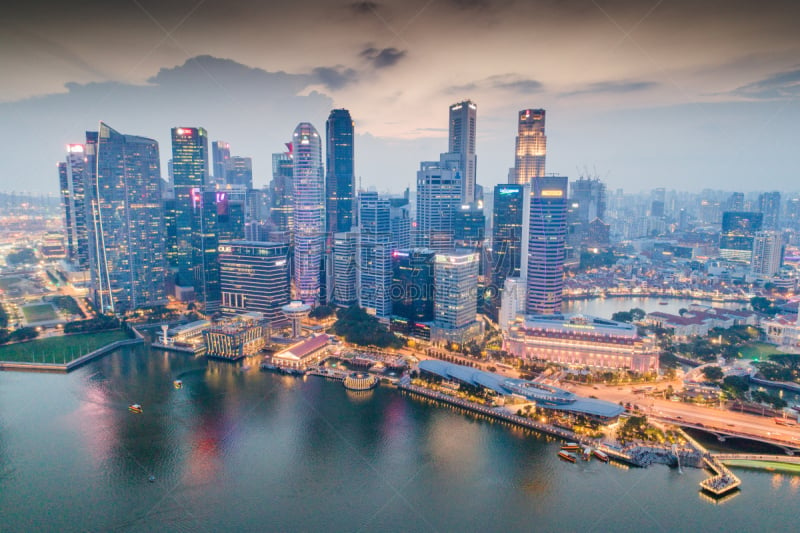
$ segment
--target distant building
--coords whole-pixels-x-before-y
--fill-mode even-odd
[[[335,109],[330,112],[326,125],[326,183],[327,197],[326,201],[327,221],[327,230],[330,234],[350,231],[354,223],[355,201],[354,150],[354,123],[348,109]]]
[[[391,300],[390,289],[392,277],[391,257],[393,246],[391,239],[390,212],[390,203],[388,199],[380,198],[376,192],[362,192],[359,196],[359,242],[358,247],[359,263],[359,305],[380,318],[388,319],[391,314]]]
[[[58,167],[62,208],[64,216],[64,224],[66,239],[66,258],[81,270],[89,270],[89,254],[88,227],[87,222],[91,216],[87,193],[90,170],[87,166],[84,144],[69,144],[67,148],[67,157],[65,162],[59,162]]]
[[[477,105],[468,100],[454,104],[449,107],[449,134],[448,153],[457,154],[459,167],[462,172],[462,183],[461,204],[468,204],[476,201],[476,166],[477,162],[476,149],[476,131]]]
[[[355,231],[335,233],[333,241],[334,284],[333,303],[343,307],[347,307],[357,302],[359,293],[358,278],[358,233],[357,228]]]
[[[226,179],[228,166],[231,155],[229,143],[222,141],[213,141],[212,147],[213,175],[217,183],[222,184],[227,183]]]
[[[479,254],[469,251],[456,251],[456,252],[436,254],[434,261],[434,326],[431,331],[431,339],[440,342],[445,341],[461,343],[468,342],[482,333],[481,323],[476,321],[478,281]]]
[[[253,181],[252,158],[248,157],[232,156],[229,160],[226,174],[225,183],[231,185],[239,185],[243,186],[247,189],[253,189]]]
[[[568,178],[559,176],[548,176],[533,180],[530,200],[529,225],[530,223],[527,256],[527,296],[526,313],[531,314],[552,314],[561,312],[563,293],[563,284],[566,236],[567,186]]]
[[[453,218],[453,229],[454,247],[467,249],[478,250],[483,248],[483,243],[485,239],[485,234],[486,220],[484,214],[483,209],[476,204],[464,204],[455,210]]]
[[[530,315],[512,325],[504,336],[504,347],[509,353],[525,359],[539,359],[582,368],[587,367],[594,369],[625,369],[641,373],[658,371],[659,365],[659,352],[653,341],[639,336],[636,325],[578,315],[553,314],[549,315]]]
[[[269,187],[270,209],[270,219],[278,231],[290,236],[294,229],[294,220],[293,179],[293,156],[291,151],[292,147],[291,143],[286,143],[289,151],[282,153],[276,153],[272,155],[272,167],[273,177]]]
[[[391,207],[390,208],[390,222],[392,241],[394,249],[406,249],[411,247],[412,243],[411,236],[412,222],[410,212],[410,206],[407,199],[390,198]]]
[[[763,214],[758,212],[724,212],[722,216],[722,224],[719,243],[720,256],[725,259],[749,264],[752,257],[754,234],[762,229]]]
[[[760,194],[758,200],[759,210],[763,215],[763,229],[770,230],[780,230],[781,194],[777,191]]]
[[[416,248],[397,250],[392,253],[392,270],[393,274],[391,288],[392,314],[391,325],[393,330],[407,335],[430,340],[430,326],[434,318],[434,259],[436,254],[433,250]]]
[[[223,314],[230,316],[250,311],[261,312],[269,322],[282,323],[286,320],[280,308],[290,302],[289,244],[279,243],[244,241],[220,242],[219,248],[221,307]]]
[[[751,269],[752,274],[762,279],[770,278],[776,274],[782,266],[784,249],[782,235],[776,231],[757,231],[754,236]]]
[[[165,243],[158,143],[154,140],[120,133],[101,122],[98,132],[87,132],[87,147],[91,147],[90,205],[91,212],[88,233],[90,248],[89,260],[95,306],[101,312],[123,313],[140,308],[166,303],[165,283],[166,275]]]
[[[646,315],[645,321],[649,324],[671,330],[677,339],[684,340],[694,336],[706,336],[711,329],[718,328],[726,329],[734,326],[745,325],[758,325],[758,316],[752,311],[737,311],[694,304],[689,306],[688,311],[681,315],[676,315],[660,312],[651,312]]]
[[[546,148],[545,121],[545,109],[526,109],[519,112],[518,125],[518,134],[516,138],[515,161],[515,167],[509,172],[509,184],[523,184],[528,183],[534,178],[539,178],[545,176]]]
[[[453,249],[453,239],[454,229],[453,224],[454,214],[461,204],[461,175],[457,161],[448,159],[448,154],[443,154],[439,162],[422,162],[417,173],[417,197],[416,212],[417,226],[416,230],[418,247],[429,248],[439,251],[447,251]]]

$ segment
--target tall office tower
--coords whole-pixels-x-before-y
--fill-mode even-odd
[[[252,158],[248,157],[233,156],[229,158],[226,174],[225,183],[231,185],[240,185],[249,189],[253,188]]]
[[[221,241],[219,246],[220,280],[222,303],[221,310],[226,315],[233,315],[251,311],[261,312],[272,323],[282,323],[287,321],[280,308],[290,302],[289,244],[283,243],[259,242],[235,240],[233,241]]]
[[[213,141],[212,146],[213,176],[218,184],[223,184],[227,183],[227,172],[229,163],[231,156],[229,143],[222,141]]]
[[[759,231],[754,234],[753,248],[753,252],[751,264],[751,272],[755,275],[761,278],[769,278],[775,275],[780,269],[782,265],[784,247],[781,233],[776,231]]]
[[[264,223],[268,221],[270,217],[270,191],[268,187],[257,189],[248,189],[246,192],[246,201],[245,218],[246,222],[255,222]]]
[[[797,230],[800,226],[800,198],[795,197],[790,199],[786,202],[786,206],[785,225],[787,228]]]
[[[531,314],[554,314],[562,312],[562,301],[565,252],[568,178],[560,176],[548,176],[535,179],[531,182],[527,268],[527,280],[526,313]]]
[[[391,239],[390,212],[390,203],[388,199],[380,198],[376,192],[361,192],[359,196],[359,243],[358,247],[359,259],[359,305],[381,318],[388,318],[391,313],[391,298],[390,291],[392,276],[391,254],[393,247]]]
[[[310,305],[316,305],[320,302],[321,270],[323,263],[323,250],[325,239],[325,197],[321,147],[321,141],[315,128],[310,123],[302,122],[294,130],[292,143],[293,167],[294,239],[294,281],[295,299]]]
[[[430,324],[434,318],[434,258],[437,253],[432,250],[415,248],[394,250],[392,254],[392,287],[391,291],[392,309],[391,327],[393,331],[429,340],[430,336]]]
[[[509,173],[509,183],[516,184],[524,184],[529,182],[534,178],[544,177],[545,173],[546,147],[545,122],[545,109],[527,109],[519,112],[518,129],[518,135],[516,139],[515,166]]]
[[[78,144],[69,144],[67,148],[67,160],[58,164],[59,177],[61,190],[62,207],[64,214],[64,225],[66,233],[66,258],[81,270],[89,270],[89,248],[87,220],[89,216],[87,202],[87,181],[89,177],[84,145]]]
[[[720,234],[719,247],[720,256],[725,259],[746,263],[750,263],[752,257],[754,234],[763,228],[763,213],[757,212],[724,212],[722,216],[722,225]]]
[[[453,231],[454,247],[468,249],[475,251],[482,250],[485,236],[486,219],[482,208],[475,204],[464,204],[454,211],[453,226]]]
[[[763,215],[763,228],[770,230],[778,230],[779,229],[781,201],[781,194],[777,191],[772,192],[759,194],[759,210]]]
[[[447,159],[448,154],[443,154],[439,162],[421,162],[420,169],[417,173],[417,229],[417,247],[430,248],[437,251],[446,251],[452,249],[453,243],[453,219],[455,210],[461,205],[461,175],[458,169],[458,163]]]
[[[327,230],[330,233],[348,232],[354,223],[355,199],[354,154],[354,123],[348,109],[334,109],[330,113],[326,123],[326,150]]]
[[[405,249],[411,247],[411,230],[412,224],[410,210],[410,206],[407,198],[391,198],[390,219],[392,242],[394,249]]]
[[[461,203],[466,204],[475,202],[476,198],[476,125],[477,105],[468,100],[451,105],[449,109],[449,142],[448,153],[458,154],[459,167],[462,171],[462,190]]]
[[[732,193],[727,202],[727,211],[744,211],[744,195],[741,191]]]
[[[587,224],[591,222],[596,218],[603,220],[605,215],[606,203],[606,192],[605,185],[597,178],[580,177],[579,179],[570,183],[571,194],[570,201],[577,204],[576,211],[577,220],[582,224]]]
[[[501,184],[494,187],[493,204],[492,243],[491,256],[492,272],[489,314],[496,320],[499,309],[505,280],[510,277],[519,277],[521,273],[521,261],[523,218],[526,194],[526,186],[517,184]]]
[[[358,267],[357,263],[358,243],[358,229],[353,227],[353,231],[334,234],[333,245],[334,285],[333,301],[337,306],[348,307],[358,301]]]
[[[272,157],[272,166],[273,178],[269,186],[270,198],[270,219],[278,231],[283,232],[288,236],[286,242],[291,242],[291,234],[294,229],[294,207],[292,174],[293,176],[293,164],[292,143],[287,143],[288,152],[274,153]]]
[[[175,258],[175,264],[170,265],[177,269],[176,285],[183,287],[190,287],[194,285],[193,264],[193,247],[197,240],[197,233],[199,225],[197,203],[205,186],[208,182],[208,139],[205,129],[177,127],[171,129],[174,191],[175,199],[175,213],[173,217],[175,228],[175,250],[170,251],[170,256]]]
[[[479,254],[466,251],[458,251],[442,254],[436,254],[434,262],[434,326],[431,331],[431,339],[437,341],[466,342],[480,334],[480,323],[476,321],[479,259]]]
[[[123,313],[137,308],[166,303],[165,284],[166,269],[158,143],[154,140],[120,133],[101,122],[98,132],[87,132],[87,144],[91,144],[92,160],[96,165],[89,188],[91,196],[91,223],[89,227],[90,267],[95,304],[101,312]]]

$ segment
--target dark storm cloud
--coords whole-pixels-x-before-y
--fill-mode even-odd
[[[375,69],[381,69],[395,65],[407,55],[407,51],[398,49],[393,47],[385,48],[380,50],[374,47],[368,47],[361,52],[360,56],[369,60]]]
[[[338,90],[358,80],[358,74],[353,68],[346,68],[340,65],[333,67],[317,67],[312,70],[313,76],[326,87],[332,90]]]
[[[606,81],[593,83],[578,89],[561,93],[561,96],[572,96],[588,94],[623,94],[647,90],[658,86],[658,82],[648,81]]]
[[[733,95],[756,99],[790,99],[800,97],[800,68],[774,74],[761,80],[742,86],[733,91]]]

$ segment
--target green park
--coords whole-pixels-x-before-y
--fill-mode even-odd
[[[122,329],[89,333],[82,333],[70,335],[50,337],[0,346],[0,362],[19,362],[53,364],[65,364],[111,343],[130,338]]]

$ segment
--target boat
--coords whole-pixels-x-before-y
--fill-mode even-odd
[[[668,302],[664,301],[662,301],[658,303],[658,305],[662,305],[663,306],[668,305]]]
[[[175,389],[181,389],[182,387],[182,380],[175,380],[173,383]]]
[[[583,447],[583,452],[582,457],[584,461],[589,461],[592,455],[592,449],[589,447],[585,447],[584,449]]]
[[[574,463],[577,461],[575,454],[563,450],[558,452],[558,455],[561,459]]]
[[[568,451],[578,451],[582,448],[581,447],[578,443],[573,442],[569,442],[561,446],[561,450]]]
[[[138,404],[130,404],[128,408],[130,412],[139,414],[143,413],[142,405]]]
[[[599,450],[595,449],[591,452],[597,459],[603,462],[609,462],[609,456],[605,453]]]

